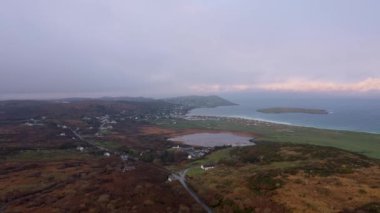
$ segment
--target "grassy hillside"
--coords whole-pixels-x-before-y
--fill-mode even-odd
[[[380,198],[377,182],[377,177],[380,173],[378,161],[367,158],[363,156],[335,148],[285,143],[259,142],[256,146],[244,147],[235,147],[216,151],[202,159],[189,162],[185,167],[190,169],[188,174],[191,185],[216,212],[354,212],[360,212],[354,210],[370,208],[374,209],[379,204],[374,202]],[[216,168],[206,171],[202,170],[199,166],[211,162]]]
[[[220,119],[188,120],[178,119],[174,125],[173,122],[163,120],[157,123],[158,124],[164,127],[178,129],[187,129],[191,128],[196,129],[201,129],[220,130],[246,132],[251,133],[257,136],[257,140],[279,142],[286,142],[298,144],[307,144],[323,146],[329,146],[338,148],[363,154],[370,157],[376,158],[380,158],[380,135],[367,133],[344,131],[320,129],[285,125],[275,124],[264,122],[231,118],[218,118]]]

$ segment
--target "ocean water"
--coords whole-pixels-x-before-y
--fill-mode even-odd
[[[376,99],[346,98],[334,99],[302,98],[298,99],[294,98],[235,98],[237,99],[230,98],[228,99],[240,105],[237,106],[231,106],[211,108],[201,108],[190,111],[188,115],[220,116],[231,117],[237,117],[251,119],[262,120],[276,123],[280,123],[292,125],[314,127],[318,128],[355,131],[375,133],[380,133],[380,100]],[[325,109],[331,113],[325,115],[313,114],[290,113],[282,114],[268,114],[255,111],[261,108],[267,108],[270,107],[292,107]]]

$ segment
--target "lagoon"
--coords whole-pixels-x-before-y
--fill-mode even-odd
[[[236,134],[230,133],[197,133],[193,134],[190,134],[176,137],[169,139],[169,140],[183,143],[188,145],[195,146],[209,147],[226,146],[245,146],[254,145],[254,143],[250,141],[253,137],[241,136]]]

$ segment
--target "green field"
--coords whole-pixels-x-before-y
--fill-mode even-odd
[[[205,157],[189,163],[186,167],[189,168],[187,175],[191,177],[193,176],[197,176],[204,173],[204,170],[203,170],[199,167],[204,164],[213,163],[217,164],[219,162],[231,160],[231,153],[230,153],[233,148],[224,148],[226,149],[221,149],[213,152]]]
[[[155,123],[162,127],[176,129],[190,129],[215,130],[234,131],[252,133],[257,137],[256,139],[260,141],[285,142],[300,144],[308,144],[334,147],[363,154],[369,157],[380,159],[380,134],[374,134],[358,132],[331,130],[313,128],[293,126],[250,121],[250,120],[224,118],[217,120],[213,119],[209,120],[192,120],[176,119],[175,123],[171,120],[161,120]]]
[[[111,150],[116,150],[123,146],[122,145],[116,142],[110,141],[94,141],[93,143],[98,146],[101,147]]]

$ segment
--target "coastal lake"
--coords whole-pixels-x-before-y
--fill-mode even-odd
[[[252,98],[248,97],[242,98],[231,98],[226,98],[238,104],[237,106],[229,106],[213,108],[200,108],[190,111],[188,115],[193,116],[211,116],[232,117],[259,120],[276,123],[330,129],[355,131],[375,133],[380,133],[380,100],[374,99],[353,99],[349,98],[333,99],[306,98],[302,99],[292,98]],[[327,110],[329,114],[284,113],[261,113],[256,110],[271,107],[296,107]]]
[[[234,146],[244,146],[255,145],[254,143],[249,141],[253,138],[251,137],[242,136],[231,133],[193,133],[195,134],[191,134],[170,138],[169,140],[183,143],[189,145],[193,146],[212,147],[229,145]]]

